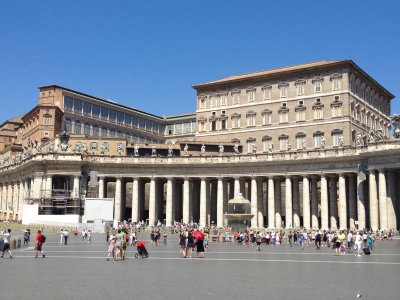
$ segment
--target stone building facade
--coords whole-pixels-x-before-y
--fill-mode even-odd
[[[193,86],[197,92],[195,113],[166,117],[160,117],[107,100],[58,86],[41,86],[38,105],[20,118],[20,123],[4,122],[15,127],[15,139],[5,141],[0,160],[0,215],[2,219],[24,219],[23,212],[36,205],[38,214],[36,222],[62,220],[69,222],[80,222],[86,197],[114,198],[114,219],[146,220],[151,226],[160,222],[168,226],[176,221],[224,226],[227,201],[240,192],[251,201],[252,227],[361,228],[385,229],[399,227],[399,170],[400,142],[390,136],[390,101],[395,97],[351,61],[341,61],[325,61],[230,77]],[[11,147],[17,152],[10,155]]]

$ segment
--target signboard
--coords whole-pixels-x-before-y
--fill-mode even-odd
[[[97,219],[101,219],[104,221],[112,221],[113,219],[114,207],[114,198],[86,198],[85,203],[85,211],[84,209],[85,215],[85,220],[89,222],[95,222],[93,221]]]

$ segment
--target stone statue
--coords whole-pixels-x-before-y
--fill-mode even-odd
[[[59,135],[60,142],[60,147],[61,151],[66,152],[69,150],[69,144],[68,144],[70,136],[69,135],[69,134],[64,131],[64,132]]]
[[[366,146],[368,142],[368,138],[366,133],[364,131],[362,134],[362,143],[365,147]]]
[[[268,146],[268,150],[269,152],[273,152],[274,145],[272,141],[270,141]]]
[[[185,144],[184,149],[184,155],[187,156],[189,155],[188,152],[189,147],[187,146],[189,145]]]
[[[25,146],[23,152],[23,159],[25,160],[30,158],[31,154],[30,155],[30,151],[28,147],[29,146]]]
[[[384,140],[384,136],[383,131],[381,126],[380,125],[376,131],[376,141],[379,142],[383,141]]]
[[[257,147],[255,143],[252,145],[252,153],[255,153],[253,154],[257,153]]]
[[[288,138],[287,143],[287,151],[291,151],[292,145],[290,140]]]
[[[355,142],[356,146],[363,146],[363,144],[361,132],[357,132],[356,135]]]
[[[302,149],[305,150],[307,149],[307,138],[304,137],[302,140]]]
[[[136,144],[134,146],[134,155],[135,157],[139,156],[139,146],[140,145]]]
[[[344,140],[343,136],[340,136],[339,139],[339,145],[340,147],[344,147]]]
[[[223,155],[224,151],[224,146],[223,145],[219,145],[219,155]]]
[[[53,142],[51,143],[50,143],[48,148],[48,152],[55,152],[55,143]]]
[[[42,145],[41,141],[35,141],[36,147],[37,152],[40,153],[42,152]]]
[[[103,143],[100,148],[101,154],[104,155],[107,150],[106,144],[104,143]]]
[[[118,143],[120,144],[117,144],[117,152],[119,156],[121,156],[123,151],[123,149],[122,144]]]
[[[172,144],[169,144],[168,147],[168,156],[171,157],[173,156],[173,151]]]
[[[375,134],[373,130],[372,129],[369,131],[368,142],[370,143],[374,143],[375,141]]]
[[[233,147],[235,154],[240,154],[239,149],[239,144],[237,143],[235,143],[234,148]]]
[[[394,137],[398,139],[399,137],[400,139],[400,116],[399,114],[395,114],[390,118],[392,119],[392,123],[394,127]]]
[[[81,141],[77,141],[75,145],[75,153],[79,153],[78,154],[82,152],[82,143]]]
[[[320,148],[323,149],[325,148],[325,144],[326,142],[324,136],[322,136],[320,143]]]
[[[201,146],[201,155],[204,155],[205,153],[206,148],[204,144]]]
[[[157,157],[157,150],[155,145],[153,143],[152,148],[151,156],[155,157],[156,155]]]

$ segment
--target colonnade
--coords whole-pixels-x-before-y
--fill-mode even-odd
[[[353,228],[370,228],[374,229],[397,228],[398,210],[394,172],[381,170],[369,170],[367,179],[363,181],[354,173],[300,175],[296,174],[243,177],[238,176],[216,177],[118,177],[110,179],[116,181],[114,218],[119,220],[131,218],[133,222],[148,218],[150,226],[164,221],[167,226],[173,225],[175,221],[186,223],[194,222],[203,225],[214,225],[221,227],[225,225],[225,214],[227,210],[227,202],[240,192],[251,201],[252,227],[297,227],[330,229]],[[132,182],[132,205],[131,215],[127,216],[124,212],[125,203],[122,183]],[[105,177],[99,177],[99,197],[103,198],[105,194]],[[148,184],[147,195],[149,208],[145,209],[145,184]]]

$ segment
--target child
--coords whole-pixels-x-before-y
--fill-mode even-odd
[[[137,249],[138,253],[140,256],[145,255],[147,258],[148,254],[147,249],[145,247],[145,241],[139,241],[141,242],[137,242]]]

